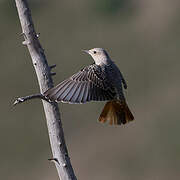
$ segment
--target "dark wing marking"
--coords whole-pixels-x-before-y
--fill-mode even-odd
[[[127,84],[121,72],[120,73],[121,79],[125,90],[126,88],[127,90]]]
[[[59,101],[73,103],[84,103],[90,101],[101,101],[110,100],[114,98],[116,94],[114,89],[111,84],[108,80],[106,73],[102,69],[100,66],[93,64],[89,66],[84,68],[69,78],[65,80],[56,86],[46,91],[44,94],[48,99],[59,102]]]

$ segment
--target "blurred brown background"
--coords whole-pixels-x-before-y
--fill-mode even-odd
[[[130,89],[126,92],[128,103],[135,116],[135,121],[125,126],[113,127],[97,123],[97,119],[105,103],[90,103],[83,105],[77,105],[59,104],[60,108],[66,140],[73,167],[79,180],[108,180],[112,179],[127,180],[180,180],[180,143],[179,139],[180,119],[179,111],[180,103],[179,63],[180,53],[180,1],[176,0],[97,0],[56,0],[52,1],[44,0],[31,0],[30,5],[36,29],[40,34],[40,40],[44,48],[50,65],[57,64],[57,74],[54,78],[55,85],[81,68],[93,62],[90,56],[82,53],[80,49],[89,49],[95,47],[102,47],[106,49],[122,71],[128,83]],[[0,123],[0,179],[11,180],[41,180],[58,179],[54,165],[47,160],[51,156],[45,118],[41,102],[36,100],[12,108],[12,102],[16,97],[39,92],[36,77],[27,48],[22,45],[21,29],[14,2],[10,0],[0,0],[0,50],[1,64],[0,78],[1,82],[0,105],[1,118]]]

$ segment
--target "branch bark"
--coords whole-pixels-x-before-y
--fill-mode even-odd
[[[22,33],[24,36],[25,41],[22,44],[27,45],[37,76],[40,89],[41,94],[53,86],[53,82],[51,76],[51,67],[48,66],[47,60],[42,47],[38,39],[38,36],[35,30],[27,0],[15,0],[16,5],[21,25],[22,29]],[[63,130],[61,121],[60,114],[57,103],[54,102],[50,103],[44,100],[42,100],[46,118],[51,147],[53,156],[50,160],[54,162],[60,179],[63,180],[77,180],[72,167],[65,142]]]

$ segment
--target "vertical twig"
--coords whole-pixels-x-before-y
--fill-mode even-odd
[[[45,91],[53,86],[53,82],[51,76],[50,67],[49,67],[45,56],[44,51],[38,39],[38,36],[35,31],[34,26],[32,19],[30,10],[28,6],[27,0],[15,0],[16,5],[21,25],[22,29],[22,33],[24,36],[25,41],[22,44],[27,45],[37,76],[40,88],[41,93]],[[47,122],[48,130],[53,157],[51,160],[55,163],[58,173],[60,179],[63,180],[76,180],[76,178],[72,167],[70,161],[68,154],[67,148],[65,142],[64,135],[61,122],[60,115],[57,103],[49,103],[44,100],[42,100]]]

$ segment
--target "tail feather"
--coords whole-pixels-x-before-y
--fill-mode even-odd
[[[100,113],[99,121],[103,123],[107,122],[108,121],[110,125],[118,125],[125,124],[135,119],[133,115],[129,109],[125,101],[114,100],[106,103],[101,114]]]

